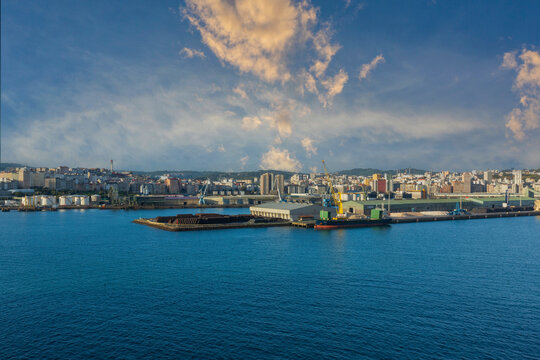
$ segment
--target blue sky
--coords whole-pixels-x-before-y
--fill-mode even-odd
[[[538,28],[540,1],[303,1],[281,0],[253,2],[245,0],[129,1],[34,1],[10,0],[1,2],[1,100],[3,161],[23,162],[31,165],[104,167],[113,158],[118,168],[142,170],[168,169],[229,170],[279,169],[308,172],[320,168],[320,159],[325,159],[332,170],[358,167],[448,169],[540,167],[540,32]]]

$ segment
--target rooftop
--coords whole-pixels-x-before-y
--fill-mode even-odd
[[[250,208],[278,209],[276,210],[295,210],[307,207],[313,206],[313,204],[296,203],[284,202],[267,202],[269,203],[265,203],[253,206]]]

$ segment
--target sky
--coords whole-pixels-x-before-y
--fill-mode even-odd
[[[320,171],[322,158],[331,171],[354,168],[453,170],[519,168],[540,168],[540,1],[468,1],[420,0],[414,1],[336,0],[332,1],[166,0],[95,0],[1,1],[1,85],[2,161],[38,166],[107,167],[112,158],[116,168],[135,170],[199,170],[242,171],[266,169],[309,172]]]

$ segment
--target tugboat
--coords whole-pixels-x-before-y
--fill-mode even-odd
[[[337,216],[333,218],[330,218],[330,211],[322,210],[320,212],[320,220],[316,220],[314,227],[317,230],[360,227],[385,226],[389,226],[391,220],[385,213],[384,209],[372,209],[370,218],[357,218],[349,217],[344,213],[341,198],[341,193],[335,191],[325,164],[325,160],[322,160],[323,165],[334,203],[337,209]]]

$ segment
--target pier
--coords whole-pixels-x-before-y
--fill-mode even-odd
[[[392,218],[392,224],[406,223],[419,222],[442,221],[457,220],[469,220],[478,219],[499,218],[509,217],[530,216],[540,216],[540,211],[536,210],[536,211],[505,212],[484,213],[480,214],[447,215],[437,215],[433,216],[427,215],[420,216],[402,217],[397,218],[397,217]]]

